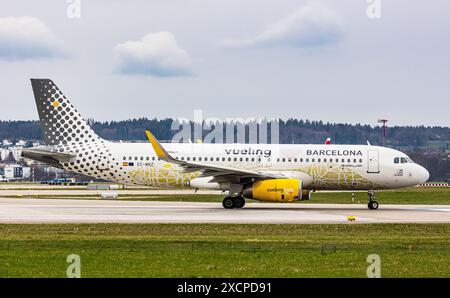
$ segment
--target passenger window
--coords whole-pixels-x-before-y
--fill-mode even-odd
[[[249,160],[248,156],[245,160],[247,163]]]
[[[254,162],[256,160],[253,158],[251,158],[251,161]]]
[[[321,162],[321,158],[318,158],[318,162]]]
[[[297,162],[297,158],[294,158],[294,162]]]
[[[394,163],[397,164],[399,163],[399,158],[397,157],[395,158],[394,159]]]
[[[144,159],[145,158],[141,156],[140,160],[143,161]]]
[[[124,162],[126,160],[126,156],[124,156],[123,158]]]
[[[324,160],[325,164],[327,161],[327,159],[325,157]]]
[[[285,162],[285,158],[282,158],[282,162]]]
[[[150,158],[147,156],[146,159],[148,162]]]
[[[190,157],[187,157],[187,161],[191,160],[190,159]]]
[[[202,161],[202,159],[203,158],[199,157],[199,161]]]
[[[235,163],[237,160],[236,156],[234,159]]]
[[[130,162],[132,159],[131,155],[129,158]]]
[[[306,162],[309,162],[309,158],[306,158]]]
[[[303,162],[303,158],[300,158],[300,162]]]
[[[196,157],[193,157],[192,160],[195,161],[196,161]]]
[[[311,158],[313,159],[310,161],[315,162],[315,158]]]

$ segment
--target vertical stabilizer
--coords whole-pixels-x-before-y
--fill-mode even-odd
[[[31,79],[31,82],[35,98],[45,143],[49,145],[62,145],[81,144],[100,141],[102,140],[91,128],[76,109],[53,82],[52,80],[46,79]]]

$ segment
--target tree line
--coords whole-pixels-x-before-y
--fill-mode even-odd
[[[334,144],[365,144],[368,140],[371,144],[378,145],[383,144],[383,128],[379,126],[374,126],[358,124],[326,123],[319,121],[289,119],[279,121],[280,143],[296,144],[323,143],[329,136]],[[162,140],[171,140],[177,130],[171,130],[173,119],[156,119],[140,118],[127,120],[99,122],[91,120],[89,121],[94,131],[102,137],[108,140],[123,141],[147,140],[143,130],[148,129],[158,138]],[[443,149],[447,149],[450,141],[450,127],[410,126],[396,126],[388,128],[387,145],[394,147],[405,147],[412,148],[431,147]],[[42,133],[39,121],[0,121],[0,140],[6,139],[11,140],[42,140]],[[204,131],[203,135],[207,135],[208,131]]]

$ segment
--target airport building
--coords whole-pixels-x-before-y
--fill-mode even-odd
[[[30,167],[26,167],[16,164],[0,164],[0,177],[1,179],[10,180],[17,180],[26,179],[30,178],[31,174],[31,169]]]

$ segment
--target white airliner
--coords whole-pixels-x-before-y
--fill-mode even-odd
[[[414,162],[402,152],[388,148],[368,145],[344,145],[324,144],[320,145],[250,144],[159,143],[150,132],[146,131],[149,143],[120,143],[104,140],[97,135],[69,101],[50,79],[32,79],[31,81],[46,145],[23,150],[23,156],[67,170],[98,178],[125,184],[132,184],[156,187],[186,187],[227,191],[228,195],[223,199],[223,207],[228,208],[243,208],[246,198],[263,201],[282,202],[290,202],[310,199],[311,193],[316,190],[368,190],[368,209],[377,209],[378,205],[374,195],[375,190],[400,188],[414,186],[428,180],[429,174],[427,170]]]

